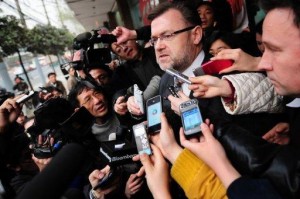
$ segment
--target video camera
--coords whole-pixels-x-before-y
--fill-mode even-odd
[[[67,100],[63,98],[51,98],[43,103],[43,104],[36,109],[34,113],[35,117],[34,123],[31,127],[27,129],[26,133],[30,138],[32,142],[32,150],[34,154],[37,158],[48,158],[54,156],[64,144],[74,141],[82,139],[90,130],[94,122],[94,117],[82,106],[78,111],[74,112],[73,108]],[[53,139],[53,143],[50,142],[50,139]],[[42,139],[38,139],[41,135]]]
[[[78,60],[63,64],[60,67],[65,76],[68,74],[68,70],[71,66],[76,70],[82,70],[85,72],[87,80],[88,79],[96,85],[98,84],[92,80],[94,79],[88,74],[89,69],[96,65],[103,66],[106,64],[110,63],[112,59],[111,54],[110,48],[106,46],[105,48],[105,44],[110,44],[117,41],[115,36],[111,34],[101,34],[101,30],[92,30],[92,32],[88,32],[82,33],[76,36],[73,41],[73,50],[81,50],[80,56],[80,60]],[[108,66],[107,67],[109,70]]]
[[[97,43],[98,44],[110,44],[117,41],[115,36],[111,34],[99,34],[100,30],[92,30],[93,34],[89,32],[82,33],[78,35],[74,38],[73,45],[73,49],[78,50],[82,50],[82,59],[83,63],[81,63],[77,61],[74,62],[76,63],[72,63],[74,68],[77,70],[82,69],[82,67],[86,66],[87,68],[90,63],[100,62],[105,64],[111,62],[111,56],[110,49],[106,47],[99,48],[95,48]]]

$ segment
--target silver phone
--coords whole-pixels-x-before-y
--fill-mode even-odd
[[[183,74],[172,68],[168,68],[167,70],[166,68],[166,72],[171,75],[176,77],[181,81],[188,84],[191,84],[191,82],[186,75]]]
[[[25,94],[21,97],[16,100],[17,103],[20,104],[25,102],[31,98],[32,98],[35,93],[34,91],[30,91],[26,94]]]
[[[190,137],[199,134],[201,131],[200,125],[204,122],[203,121],[200,110],[198,106],[198,101],[195,99],[193,99],[180,104],[179,110],[180,108],[180,113],[183,127],[185,136],[188,137]]]
[[[148,141],[148,136],[146,130],[145,124],[144,123],[140,123],[140,124],[135,125],[132,127],[133,129],[135,139],[138,152],[140,154],[147,153],[145,154],[151,155],[152,153],[150,146],[149,139]]]

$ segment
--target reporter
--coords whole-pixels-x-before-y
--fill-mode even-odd
[[[8,99],[3,102],[0,107],[0,159],[0,163],[1,173],[0,178],[3,189],[1,193],[1,197],[13,198],[18,192],[22,190],[26,182],[37,172],[37,168],[31,159],[30,151],[28,146],[30,141],[24,132],[24,127],[17,123],[16,121],[21,111],[21,105],[16,102],[17,97],[13,99]]]
[[[169,187],[169,176],[168,165],[160,151],[159,148],[154,145],[151,145],[152,153],[154,153],[150,156],[146,155],[148,154],[143,154],[135,156],[134,159],[135,161],[140,160],[143,166],[146,173],[146,176],[147,184],[152,194],[155,199],[167,199],[171,198]]]

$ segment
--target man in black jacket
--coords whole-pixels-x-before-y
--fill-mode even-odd
[[[299,176],[300,149],[299,145],[300,129],[299,121],[300,115],[300,108],[289,108],[288,112],[292,116],[289,121],[290,127],[290,143],[282,146],[275,144],[269,143],[261,138],[255,137],[248,132],[240,128],[229,123],[221,123],[216,121],[215,130],[215,136],[220,142],[215,139],[206,125],[201,126],[204,136],[200,142],[191,142],[182,137],[182,144],[194,153],[214,170],[225,186],[228,190],[228,196],[231,198],[266,198],[276,191],[268,186],[271,184],[283,198],[300,198],[300,192]],[[300,62],[299,58],[300,50],[300,2],[296,0],[261,0],[263,7],[267,12],[263,27],[263,35],[262,39],[265,47],[265,51],[258,66],[259,69],[265,70],[275,89],[278,94],[285,96],[300,97]],[[258,177],[257,182],[252,183],[254,179],[248,179],[240,175],[246,175]],[[274,137],[280,138],[280,132],[273,131]],[[253,186],[261,190],[266,189],[260,193],[254,192]],[[269,180],[262,183],[262,179]]]

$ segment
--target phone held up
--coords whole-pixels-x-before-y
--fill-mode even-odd
[[[140,154],[147,153],[145,154],[151,155],[152,153],[150,146],[149,139],[148,141],[148,136],[146,130],[145,124],[143,123],[139,123],[141,124],[137,124],[132,127],[133,129],[135,139],[138,152]]]
[[[229,67],[232,66],[233,62],[233,60],[211,60],[201,65],[201,67],[196,68],[193,72],[195,76],[208,75],[212,75],[217,74],[224,69]]]
[[[202,131],[201,130],[200,126],[203,121],[198,105],[198,101],[196,99],[192,99],[188,101],[182,103],[179,108],[183,127],[185,136],[188,138],[189,138],[198,134]]]
[[[183,74],[172,68],[168,68],[167,70],[166,68],[166,72],[171,75],[175,77],[180,80],[180,81],[184,83],[191,84],[191,82],[186,75]]]
[[[25,94],[16,100],[17,103],[19,104],[23,103],[27,101],[34,96],[35,92],[33,91],[29,91],[29,92]]]
[[[158,95],[154,97],[147,100],[146,106],[147,108],[147,114],[148,128],[148,132],[151,133],[155,133],[161,130],[161,122],[160,118],[162,111],[162,100],[160,95]]]
[[[121,169],[119,168],[111,168],[111,169],[108,174],[107,174],[100,180],[99,181],[97,185],[93,188],[93,190],[97,190],[98,188],[105,189],[106,189],[112,186],[118,176],[119,177],[121,174]]]
[[[134,84],[134,93],[135,103],[137,103],[139,107],[142,114],[144,114],[144,106],[143,93],[139,88],[137,84]]]

